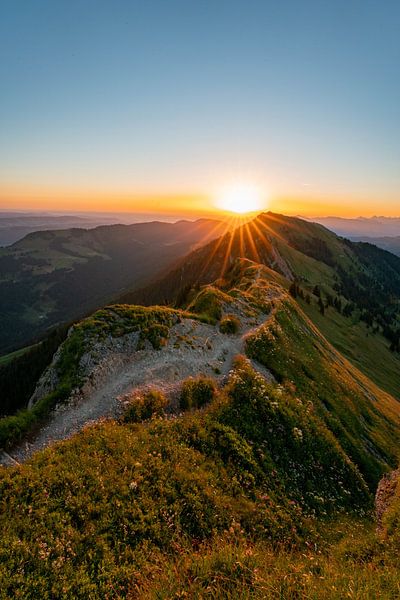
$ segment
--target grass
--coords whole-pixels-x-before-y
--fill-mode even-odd
[[[370,524],[353,519],[338,524],[341,531],[338,536],[338,525],[328,525],[324,531],[324,540],[322,545],[307,544],[303,551],[289,551],[283,547],[272,547],[264,542],[251,543],[245,538],[231,534],[197,550],[184,552],[174,561],[165,562],[159,557],[154,557],[153,568],[156,572],[153,581],[146,579],[138,595],[139,599],[164,600],[171,598],[190,598],[196,600],[207,598],[235,600],[253,600],[274,599],[341,600],[348,598],[355,600],[396,600],[400,595],[400,576],[398,572],[395,547],[388,548],[375,537]],[[345,553],[348,546],[356,548],[358,552]]]
[[[217,321],[221,319],[223,311],[223,307],[230,304],[232,301],[232,297],[217,288],[213,286],[205,286],[195,297],[188,307],[188,311],[198,314],[205,315],[215,323]]]
[[[156,389],[151,389],[151,390],[133,397],[130,401],[124,412],[123,419],[126,422],[130,422],[135,423],[144,421],[156,417],[160,417],[164,415],[164,411],[168,404],[168,400],[163,393]]]
[[[276,310],[274,318],[247,339],[247,353],[270,369],[277,379],[285,385],[293,388],[302,400],[308,402],[323,420],[364,475],[372,488],[376,485],[383,471],[395,465],[397,457],[398,429],[398,420],[395,400],[376,388],[330,347],[303,314],[299,312],[294,302],[289,299]],[[369,387],[369,394],[364,393]]]
[[[309,304],[298,298],[300,306],[331,344],[359,369],[374,381],[377,385],[397,398],[400,398],[400,380],[399,355],[391,352],[388,346],[388,342],[381,335],[372,333],[363,322],[356,319],[345,317],[332,308],[326,309],[324,317],[321,315],[316,302]]]
[[[282,548],[276,549],[265,543],[250,543],[246,540],[234,539],[219,540],[213,545],[206,546],[199,551],[182,553],[178,560],[167,563],[155,560],[153,564],[156,571],[155,581],[146,581],[138,597],[142,599],[192,598],[198,600],[205,598],[226,598],[230,600],[259,600],[280,598],[284,600],[302,599],[313,600],[341,600],[348,598],[355,600],[396,600],[400,595],[400,581],[395,552],[390,553],[382,544],[379,553],[366,558],[348,557],[341,554],[341,546],[355,542],[367,550],[370,526],[349,521],[346,525],[350,529],[337,546],[333,544],[321,550],[309,547],[303,552],[286,551]]]
[[[360,474],[319,419],[298,403],[294,395],[276,386],[268,385],[242,359],[237,364],[226,387],[204,411],[189,413],[178,419],[156,420],[137,425],[107,421],[88,428],[70,440],[39,453],[25,466],[0,470],[0,524],[2,531],[0,546],[0,598],[111,598],[132,597],[160,584],[157,557],[172,568],[186,556],[194,557],[189,570],[180,566],[173,585],[216,586],[215,569],[221,569],[221,589],[253,588],[254,579],[247,574],[252,557],[242,566],[231,552],[246,552],[255,544],[263,544],[265,548],[280,547],[288,553],[306,551],[307,544],[319,543],[320,535],[315,527],[315,518],[330,521],[334,515],[368,514],[371,497]],[[203,567],[201,554],[206,549]],[[223,577],[234,581],[227,585]],[[232,559],[236,567],[231,571]]]
[[[247,278],[234,282],[236,298],[270,314],[265,324],[246,337],[246,352],[273,372],[277,381],[270,384],[252,368],[247,358],[238,357],[223,388],[217,390],[214,381],[190,380],[184,385],[191,408],[203,407],[166,419],[157,395],[134,405],[133,422],[107,420],[88,427],[74,437],[38,453],[25,465],[0,471],[0,598],[83,599],[139,598],[146,599],[189,598],[266,599],[394,599],[399,597],[400,491],[384,517],[386,538],[375,535],[372,511],[375,486],[384,472],[396,464],[399,420],[397,401],[374,385],[327,342],[293,299],[278,286],[262,277],[250,278],[253,267],[246,265]],[[79,382],[79,360],[87,344],[138,330],[142,342],[159,348],[173,323],[191,314],[169,309],[132,307],[120,305],[100,311],[74,328],[60,358],[59,373],[66,390]],[[203,289],[202,318],[212,319],[215,306],[224,296]]]
[[[277,243],[277,248],[287,262],[292,271],[300,281],[303,280],[307,281],[311,286],[322,283],[330,289],[334,282],[334,270],[329,266],[324,263],[304,254],[297,250],[278,240]]]
[[[222,333],[227,334],[237,334],[240,328],[241,324],[239,319],[234,315],[225,315],[221,320],[219,328]]]
[[[0,365],[4,365],[10,362],[15,358],[21,356],[33,347],[34,346],[29,346],[22,348],[12,352],[5,355],[0,356]]]
[[[189,410],[197,408],[201,408],[212,401],[216,392],[216,385],[214,379],[203,377],[198,377],[194,379],[190,378],[183,382],[180,394],[179,405],[182,410]]]

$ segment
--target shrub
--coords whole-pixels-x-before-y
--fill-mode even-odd
[[[199,408],[210,402],[214,397],[216,389],[214,380],[210,378],[200,377],[196,379],[189,379],[183,382],[180,399],[180,409],[185,410],[195,408]]]
[[[191,303],[188,307],[188,310],[198,314],[205,315],[215,322],[221,318],[223,304],[228,304],[232,302],[232,298],[220,290],[212,286],[208,286],[202,290]]]
[[[164,394],[158,390],[153,389],[132,399],[127,408],[123,417],[125,422],[140,422],[158,416],[162,416],[167,405],[168,405],[168,401]]]
[[[221,320],[219,328],[222,334],[236,334],[239,330],[241,324],[239,319],[233,315],[227,315]]]

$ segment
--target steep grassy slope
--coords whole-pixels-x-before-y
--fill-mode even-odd
[[[120,597],[136,587],[149,567],[152,552],[160,551],[171,557],[184,550],[232,530],[251,539],[270,540],[296,547],[305,536],[314,536],[307,515],[323,517],[338,511],[368,511],[370,499],[362,477],[318,418],[301,405],[290,392],[269,386],[244,363],[239,363],[223,393],[205,412],[186,416],[174,421],[159,421],[137,426],[108,423],[90,428],[72,440],[39,454],[30,464],[1,474],[0,485],[2,535],[0,553],[0,597],[70,597],[83,598]]]
[[[0,469],[0,598],[168,598],[172,597],[281,598],[307,597],[314,598],[395,598],[399,583],[392,551],[372,536],[370,520],[374,489],[382,473],[396,464],[400,433],[397,401],[379,389],[332,348],[282,286],[283,277],[261,265],[244,260],[235,262],[224,285],[202,288],[189,300],[191,309],[210,319],[221,319],[224,300],[234,298],[268,316],[266,323],[248,334],[245,352],[272,371],[277,382],[269,384],[242,356],[237,359],[226,383],[206,408],[165,418],[158,416],[139,424],[109,421],[90,426],[71,439],[37,454],[30,462],[12,469]],[[119,335],[134,328],[156,343],[166,334],[172,320],[185,315],[175,310],[116,306],[100,312],[77,328],[68,342],[63,365],[69,385],[79,385],[76,368],[83,345],[98,336]]]
[[[386,497],[386,506],[382,507],[384,508],[380,525],[385,538],[391,542],[399,551],[400,547],[400,484],[399,471],[391,473],[393,488],[389,490],[390,494]]]
[[[303,308],[318,325],[326,336],[341,352],[367,375],[389,392],[398,396],[400,387],[400,320],[400,258],[368,244],[354,243],[340,238],[320,225],[295,218],[268,213],[186,256],[177,268],[155,284],[122,297],[123,301],[149,304],[163,302],[182,306],[199,285],[229,277],[229,270],[237,257],[246,257],[269,267],[286,278],[285,286],[289,286],[291,280],[296,280],[308,297],[309,304],[299,299]],[[325,308],[325,320],[320,318],[319,297]],[[356,355],[356,348],[365,341],[360,357]],[[332,308],[335,300],[338,304],[337,319]],[[346,334],[347,328],[354,333],[351,337]],[[317,286],[319,296],[312,294]]]
[[[309,305],[303,298],[296,298],[303,310],[320,331],[336,349],[346,357],[354,365],[367,375],[382,389],[387,391],[400,400],[400,362],[398,353],[390,351],[388,341],[378,332],[371,329],[365,322],[361,321],[356,313],[348,317],[340,313],[333,307],[326,308],[322,316],[315,297]]]
[[[247,351],[250,356],[257,359],[273,373],[278,381],[292,386],[300,398],[312,403],[312,407],[335,435],[354,463],[358,466],[373,489],[388,464],[394,466],[396,462],[396,440],[398,435],[399,417],[398,405],[390,395],[383,392],[356,369],[333,348],[307,318],[294,301],[286,299],[274,311],[274,316],[263,326],[247,338]],[[258,281],[257,286],[263,285]]]
[[[79,318],[114,298],[125,289],[142,285],[164,269],[169,268],[197,244],[216,237],[224,226],[220,222],[204,220],[194,222],[182,221],[174,224],[154,222],[131,225],[102,226],[92,230],[78,229],[32,233],[10,247],[0,250],[0,311],[2,318],[0,325],[0,354],[29,343],[42,334],[51,326]]]

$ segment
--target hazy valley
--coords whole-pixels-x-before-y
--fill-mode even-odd
[[[34,341],[52,327],[69,322],[110,301],[125,290],[137,287],[152,279],[156,274],[165,270],[199,243],[217,236],[222,225],[218,221],[200,220],[196,222],[182,221],[173,224],[159,222],[103,226],[88,230],[79,228],[55,231],[40,231],[32,233],[10,246],[0,250],[0,310],[3,317],[0,327],[0,353],[11,351]]]

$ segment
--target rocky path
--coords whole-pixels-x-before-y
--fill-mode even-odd
[[[8,457],[0,457],[0,463],[23,462],[35,452],[54,442],[68,438],[89,423],[104,418],[114,418],[119,416],[123,410],[126,397],[146,388],[155,387],[161,390],[170,398],[171,410],[176,408],[177,393],[182,381],[189,376],[205,375],[221,379],[231,370],[233,358],[244,350],[244,340],[251,330],[257,327],[267,319],[267,315],[260,315],[257,319],[253,318],[242,319],[242,329],[238,335],[225,335],[219,332],[218,328],[187,318],[172,328],[167,344],[159,350],[154,350],[149,344],[144,350],[134,351],[122,357],[112,354],[106,358],[106,364],[100,365],[92,373],[90,385],[85,385],[83,393],[58,406],[52,413],[47,425],[40,430],[35,438],[10,451]],[[254,365],[266,378],[272,378],[268,371],[259,365]]]

